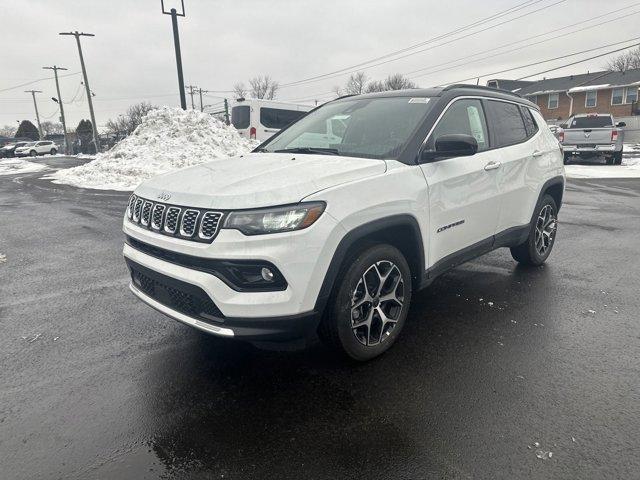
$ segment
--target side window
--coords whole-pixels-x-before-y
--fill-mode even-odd
[[[532,137],[536,133],[538,132],[538,126],[529,108],[521,106],[521,111],[524,121],[528,137]]]
[[[260,109],[260,122],[265,128],[281,129],[287,126],[306,114],[306,112],[302,111],[289,110],[270,108],[264,107]]]
[[[501,101],[489,100],[486,102],[488,114],[495,140],[495,147],[502,147],[511,145],[525,141],[527,137],[527,133],[523,119],[518,105]]]
[[[426,144],[426,148],[431,151],[435,150],[435,141],[439,136],[449,134],[465,134],[473,136],[476,140],[478,144],[478,151],[483,151],[489,148],[486,119],[482,105],[481,100],[471,99],[455,101],[447,110],[434,129]]]

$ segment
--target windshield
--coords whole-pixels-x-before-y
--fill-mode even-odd
[[[318,153],[378,159],[397,159],[404,147],[424,118],[430,107],[429,98],[421,97],[378,97],[376,98],[353,98],[329,103],[312,112],[295,123],[279,135],[263,145],[260,151],[272,152],[287,151],[302,153]]]
[[[26,143],[20,146],[24,147],[30,147],[35,146],[37,142],[28,142],[30,143]]]
[[[599,116],[578,117],[574,118],[571,124],[570,128],[598,128],[609,127],[613,126],[612,117],[608,115],[603,115]]]

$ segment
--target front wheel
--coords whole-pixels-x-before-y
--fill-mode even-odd
[[[29,154],[31,157],[35,157],[37,156],[37,152],[35,150],[31,150]]]
[[[361,251],[349,260],[340,277],[328,306],[328,311],[321,323],[318,333],[325,344],[357,361],[366,361],[380,355],[390,348],[395,341],[403,327],[407,316],[412,292],[411,272],[404,256],[398,249],[390,245],[381,244],[372,246]]]
[[[557,206],[555,201],[552,196],[546,194],[538,205],[530,225],[530,232],[526,241],[519,245],[510,249],[513,258],[518,262],[525,265],[538,266],[543,264],[550,254],[555,241],[557,230]]]
[[[57,154],[57,150],[54,148],[52,148],[50,152],[51,155],[55,155]]]

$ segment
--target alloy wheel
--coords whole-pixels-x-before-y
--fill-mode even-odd
[[[351,309],[351,327],[354,335],[359,342],[366,346],[375,346],[385,341],[390,335],[397,323],[404,307],[404,280],[400,269],[392,261],[384,260],[375,263],[368,268],[359,280],[352,294]]]
[[[557,221],[555,212],[552,206],[547,204],[541,210],[536,221],[535,232],[535,247],[538,254],[543,257],[551,247],[557,227]]]

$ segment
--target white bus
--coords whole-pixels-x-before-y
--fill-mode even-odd
[[[231,110],[231,122],[242,137],[263,141],[267,139],[304,115],[305,113],[314,108],[313,106],[257,99],[238,99],[233,104]]]

